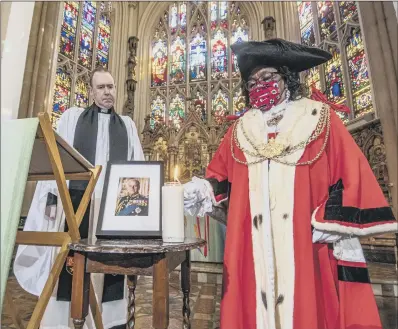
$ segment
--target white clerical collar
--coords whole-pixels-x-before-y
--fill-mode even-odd
[[[111,113],[111,109],[100,108],[100,113],[106,114],[110,114]]]

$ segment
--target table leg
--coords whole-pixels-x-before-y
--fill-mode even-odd
[[[86,316],[88,315],[89,302],[90,288],[90,274],[86,272],[86,255],[83,253],[75,252],[74,255],[73,278],[72,283],[71,308],[71,317],[72,317],[75,329],[82,329],[84,325]]]
[[[154,261],[153,270],[153,329],[167,329],[169,324],[169,275],[168,271],[167,260],[164,253],[155,257]]]
[[[190,309],[189,300],[191,280],[191,268],[190,251],[186,251],[186,258],[184,261],[181,265],[181,287],[183,294],[183,307],[182,311],[183,317],[183,329],[189,329],[191,328],[190,319],[190,313],[191,313]]]
[[[129,296],[128,301],[129,299],[128,306],[128,314],[127,329],[134,329],[135,325],[135,291],[137,283],[137,276],[135,275],[130,275],[128,276],[127,277],[127,283]]]

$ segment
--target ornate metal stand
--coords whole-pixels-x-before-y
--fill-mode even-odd
[[[129,297],[128,306],[128,314],[127,329],[134,329],[135,325],[135,291],[137,283],[137,276],[135,275],[129,275],[131,276],[127,276],[127,281]]]
[[[181,287],[183,294],[183,307],[182,311],[183,319],[183,329],[191,329],[190,318],[190,314],[191,314],[189,297],[190,291],[190,277],[191,264],[190,257],[190,253],[188,250],[186,259],[181,265]]]

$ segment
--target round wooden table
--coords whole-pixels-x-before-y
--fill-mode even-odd
[[[183,329],[190,329],[190,308],[189,304],[190,282],[190,250],[205,246],[206,240],[187,237],[182,243],[165,243],[160,239],[131,239],[127,240],[115,239],[99,239],[94,242],[89,239],[84,239],[70,244],[70,249],[74,251],[73,277],[71,305],[71,316],[76,329],[82,329],[88,312],[88,307],[95,305],[89,300],[96,297],[90,285],[90,273],[100,273],[118,275],[127,275],[127,280],[129,295],[127,328],[133,329],[135,322],[135,291],[138,275],[153,276],[153,300],[152,304],[153,314],[153,329],[167,329],[169,324],[169,273],[181,264],[181,287],[183,294]],[[93,316],[100,316],[99,310],[92,309]]]

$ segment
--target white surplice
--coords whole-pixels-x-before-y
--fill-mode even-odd
[[[55,247],[31,246],[19,245],[14,264],[14,273],[21,287],[29,293],[39,296],[46,282],[59,248]],[[34,196],[26,221],[24,231],[64,232],[65,218],[60,198],[58,197],[55,219],[51,219],[45,215],[45,211],[48,193],[52,193],[58,196],[58,192],[55,181],[42,181],[37,184]],[[96,150],[95,165],[102,165],[102,170],[93,194],[91,205],[89,234],[94,238],[102,194],[107,161],[109,160],[109,126],[110,114],[98,113],[98,128]],[[40,329],[65,329],[74,328],[70,315],[70,302],[56,301],[56,295],[58,286],[56,286],[50,299],[41,323]],[[114,326],[125,324],[127,316],[127,292],[125,287],[125,298],[121,300],[99,304],[101,309],[104,328],[108,329]],[[73,107],[63,113],[59,121],[57,133],[73,146],[76,125],[79,117],[85,109]],[[145,160],[135,124],[130,117],[121,116],[126,127],[128,136],[128,160]],[[102,299],[103,274],[91,274],[99,303]],[[90,312],[83,329],[96,329]]]

